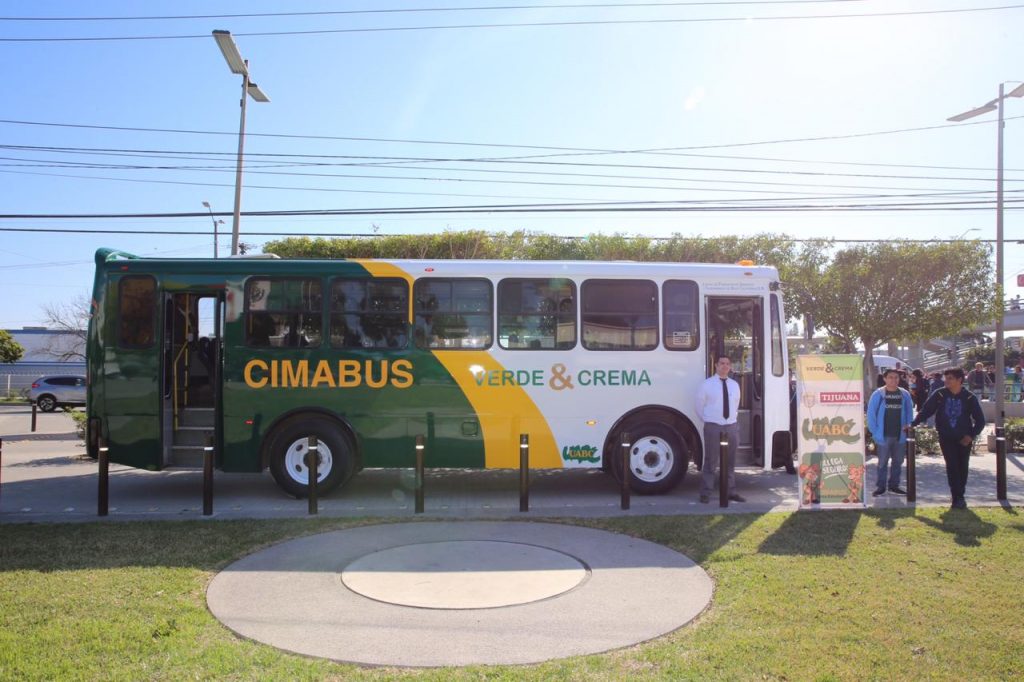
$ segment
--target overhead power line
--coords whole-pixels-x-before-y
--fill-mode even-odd
[[[195,235],[210,236],[209,231],[151,230],[68,229],[46,228],[34,229],[0,228],[0,232],[5,231],[22,231],[47,233],[96,234],[167,235]],[[349,238],[366,238],[375,239],[389,237],[412,237],[417,235],[409,234],[349,233],[325,232],[307,232],[299,233],[279,231],[280,232],[245,232],[246,236],[318,237]],[[827,237],[793,238],[779,237],[780,241],[799,243],[828,241],[840,243],[869,243],[892,242],[891,238],[868,239]],[[925,239],[907,238],[898,241],[920,243],[956,243],[966,241],[958,238],[947,239],[937,238]],[[652,241],[668,241],[676,237],[623,236],[624,239],[644,239]],[[588,236],[555,235],[560,238],[570,240],[587,240]],[[970,239],[971,242],[994,243],[996,239]],[[701,238],[699,234],[692,238]],[[87,264],[83,261],[75,264]]]
[[[66,147],[30,145],[0,144],[0,149],[52,152],[57,153],[108,154],[113,155],[164,158],[200,158],[205,155],[217,158],[234,158],[238,152],[231,151],[164,149],[109,148],[105,147]],[[973,167],[936,165],[801,159],[773,157],[693,153],[679,153],[672,156],[701,158],[757,161],[817,165],[847,165],[869,167],[887,167],[938,170],[961,170],[994,172],[994,167]],[[339,154],[312,154],[261,152],[247,152],[247,158],[346,159],[362,161],[416,161],[421,157],[403,157]],[[1024,169],[1004,168],[1008,172],[1024,172]],[[620,153],[644,153],[624,151]]]
[[[771,205],[735,206],[694,205],[686,201],[646,201],[471,205],[338,209],[244,211],[240,214],[249,217],[283,217],[369,215],[411,215],[497,213],[569,213],[592,212],[712,212],[867,211],[890,210],[965,210],[990,209],[995,204],[991,199],[918,202],[890,202],[853,204]],[[0,219],[10,220],[61,219],[120,219],[193,218],[210,216],[209,212],[177,212],[173,213],[132,213],[0,214]],[[1024,204],[1024,199],[1008,199],[1004,204]],[[32,231],[32,228],[2,228],[8,231]],[[213,212],[214,216],[228,216],[226,212]],[[1014,210],[1022,207],[1013,205],[1004,208]]]
[[[340,163],[302,163],[274,164],[264,162],[250,165],[249,174],[326,178],[336,177],[393,180],[412,180],[512,184],[589,186],[596,187],[624,187],[640,189],[677,189],[673,187],[654,187],[634,185],[618,185],[529,181],[521,180],[489,180],[483,179],[424,176],[375,175],[364,173],[302,172],[266,169],[299,167],[308,168],[356,167],[393,168],[388,165]],[[992,177],[936,176],[857,173],[837,173],[814,171],[784,170],[631,164],[593,164],[550,162],[521,162],[526,164],[594,168],[610,167],[649,170],[680,171],[698,171],[704,173],[728,173],[809,177],[845,177],[875,179],[899,179],[945,181],[986,182],[995,181]],[[119,170],[160,170],[234,172],[235,164],[214,166],[97,163],[93,162],[28,159],[0,156],[0,161],[17,161],[21,163],[0,163],[0,167],[18,167]],[[420,170],[473,173],[493,173],[520,175],[608,177],[598,174],[478,168],[460,168],[420,166],[392,167],[400,171]],[[805,183],[761,182],[703,178],[684,178],[619,175],[611,177],[623,179],[650,179],[662,181],[678,181],[809,186]],[[520,162],[489,161],[484,163],[516,164]],[[1024,179],[1006,178],[1005,182],[1024,182]]]
[[[377,27],[288,31],[248,32],[239,32],[232,34],[237,37],[259,37],[419,31],[509,28],[619,25],[659,25],[713,23],[728,23],[760,21],[823,20],[858,18],[871,18],[970,13],[1007,10],[1024,8],[1020,4],[985,7],[955,8],[932,10],[920,10],[842,14],[759,16],[641,19],[623,19],[501,23],[387,27]],[[42,42],[100,42],[209,39],[209,32],[199,34],[131,36],[49,37],[17,38],[0,38],[0,42],[17,43]]]
[[[193,15],[74,17],[0,17],[4,21],[72,22],[83,21],[139,21],[252,18],[356,15],[373,14],[430,13],[538,9],[645,8],[708,6],[792,5],[815,4],[831,4],[860,2],[864,0],[713,0],[715,1],[614,3],[503,5],[464,7],[434,7],[292,12],[219,14]]]
[[[950,123],[937,125],[838,135],[733,143],[708,146],[673,147],[650,150],[595,149],[492,143],[384,138],[246,132],[246,137],[373,142],[523,149],[547,150],[601,154],[651,154],[703,149],[845,139],[979,125],[995,125],[995,119],[957,123]],[[209,131],[185,129],[176,129],[61,123],[0,119],[0,124],[121,131],[224,136],[237,137],[237,131]],[[453,160],[461,161],[478,160],[510,160],[530,157],[496,157],[491,159],[462,158]],[[1024,115],[1004,117],[1004,121],[1022,119]]]
[[[733,203],[763,201],[827,201],[835,199],[873,199],[919,197],[945,197],[957,195],[992,195],[994,190],[963,190],[921,193],[917,188],[881,188],[863,185],[863,189],[878,189],[903,190],[917,192],[912,194],[891,194],[814,193],[789,191],[776,191],[759,189],[741,190],[737,189],[700,187],[699,191],[741,193],[745,191],[756,194],[783,194],[796,196],[738,199],[693,200],[693,203]],[[255,184],[246,184],[250,189],[281,190],[296,192],[325,192],[359,194],[363,193],[389,195],[464,197],[471,198],[539,199],[569,201],[584,200],[578,197],[544,197],[512,195],[428,192],[333,188],[304,186],[298,187]],[[206,187],[234,187],[232,183],[206,183],[185,181],[151,180],[102,176],[86,176],[69,174],[0,170],[0,173],[33,175],[152,184],[163,184]],[[813,185],[823,187],[857,188],[861,186],[849,185]],[[757,185],[784,185],[792,183],[767,183],[762,181],[745,183]],[[695,188],[678,187],[670,189],[677,191],[687,191]],[[1018,193],[1024,190],[1007,190],[1007,193]],[[745,181],[727,181],[732,185]]]
[[[261,168],[288,167],[361,167],[456,171],[461,172],[542,175],[580,175],[586,177],[599,177],[593,174],[478,168],[437,168],[407,165],[414,163],[452,163],[457,162],[518,164],[508,159],[470,159],[427,157],[410,157],[277,153],[249,153],[253,160],[249,167]],[[218,166],[115,164],[102,164],[74,161],[48,160],[14,157],[0,157],[0,160],[19,161],[43,166],[54,164],[88,168],[116,169],[187,170],[224,169],[235,171],[234,152],[219,152],[69,147],[56,147],[0,144],[0,149],[77,155],[192,160],[231,161],[228,165]],[[594,167],[622,167],[636,169],[675,170],[813,176],[818,177],[842,177],[968,181],[991,182],[995,177],[974,177],[864,173],[840,173],[823,171],[758,169],[730,167],[681,166],[629,164],[564,163],[559,165]],[[278,160],[311,159],[287,163],[271,163]],[[668,175],[642,179],[673,180]],[[640,179],[636,176],[601,176]],[[391,177],[387,176],[345,176],[350,177]],[[544,165],[540,162],[529,162],[530,165]],[[1004,169],[1010,172],[1018,172],[1017,169]]]

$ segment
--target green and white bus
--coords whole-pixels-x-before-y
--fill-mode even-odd
[[[307,438],[319,437],[318,493],[334,489],[364,467],[411,467],[416,435],[426,437],[426,467],[518,468],[520,433],[530,435],[531,468],[601,467],[622,475],[620,433],[630,434],[630,485],[636,493],[670,491],[701,458],[701,422],[693,407],[697,386],[713,371],[715,355],[728,354],[741,389],[739,464],[767,469],[790,463],[789,390],[782,298],[776,269],[743,262],[736,265],[615,262],[230,259],[149,259],[103,248],[97,252],[92,314],[88,335],[88,448],[95,457],[101,437],[108,446],[110,461],[151,470],[200,466],[206,439],[214,438],[217,468],[226,472],[271,472],[284,491],[300,497],[307,491]]]

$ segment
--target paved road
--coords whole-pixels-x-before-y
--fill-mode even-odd
[[[441,518],[521,518],[563,516],[586,517],[649,514],[681,514],[720,513],[716,498],[708,505],[698,503],[698,481],[693,469],[677,490],[663,496],[633,497],[631,511],[620,511],[618,486],[611,477],[597,471],[569,470],[531,472],[531,512],[518,512],[518,471],[428,470],[426,477],[426,516]],[[97,520],[97,463],[86,457],[69,417],[62,413],[39,414],[37,432],[30,433],[30,407],[0,404],[0,437],[4,438],[0,474],[0,522]],[[203,485],[199,471],[148,472],[112,464],[110,471],[110,519],[200,519]],[[414,517],[413,470],[369,469],[360,473],[348,486],[320,500],[320,515]],[[214,487],[214,518],[300,517],[307,515],[307,501],[293,499],[279,490],[269,474],[225,474],[217,472]],[[795,510],[798,506],[796,477],[783,472],[737,471],[738,490],[749,501],[730,504],[729,513]],[[949,502],[942,457],[925,455],[918,460],[918,506],[945,506]],[[973,457],[967,499],[970,506],[995,505],[995,456],[986,454]],[[1011,505],[1024,505],[1024,455],[1008,456],[1008,489]],[[870,507],[906,507],[905,498],[887,495],[869,500]],[[874,459],[868,462],[867,482],[874,481]]]

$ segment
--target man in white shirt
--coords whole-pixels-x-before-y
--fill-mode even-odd
[[[716,359],[716,373],[704,381],[699,387],[696,398],[696,407],[704,422],[703,430],[704,452],[700,491],[700,502],[708,503],[715,486],[717,464],[720,458],[720,437],[725,436],[728,442],[728,487],[727,491],[728,499],[738,502],[745,502],[744,498],[735,492],[735,463],[738,440],[737,414],[740,401],[740,388],[737,382],[727,376],[731,370],[731,360],[726,356],[721,356]]]

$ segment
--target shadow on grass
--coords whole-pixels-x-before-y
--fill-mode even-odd
[[[858,524],[863,514],[854,510],[834,510],[832,511],[798,512],[790,515],[775,532],[763,541],[759,548],[759,552],[774,555],[828,556],[841,556],[845,555],[852,540]]]
[[[981,545],[981,539],[993,536],[997,530],[996,524],[983,521],[972,509],[960,510],[947,510],[941,513],[938,521],[925,515],[919,515],[914,507],[900,510],[870,510],[865,513],[866,517],[875,519],[879,527],[888,530],[895,529],[897,520],[911,518],[929,527],[951,535],[956,543],[965,547],[977,547]],[[1009,515],[1018,517],[1018,513],[1012,506],[1004,505],[1003,510]],[[1019,526],[1011,525],[1013,529]]]
[[[942,513],[938,522],[926,517],[921,516],[915,517],[921,522],[931,527],[953,535],[954,541],[961,546],[970,547],[977,547],[981,545],[981,539],[993,536],[997,529],[996,525],[981,520],[973,510],[967,509],[960,510],[948,510]]]

